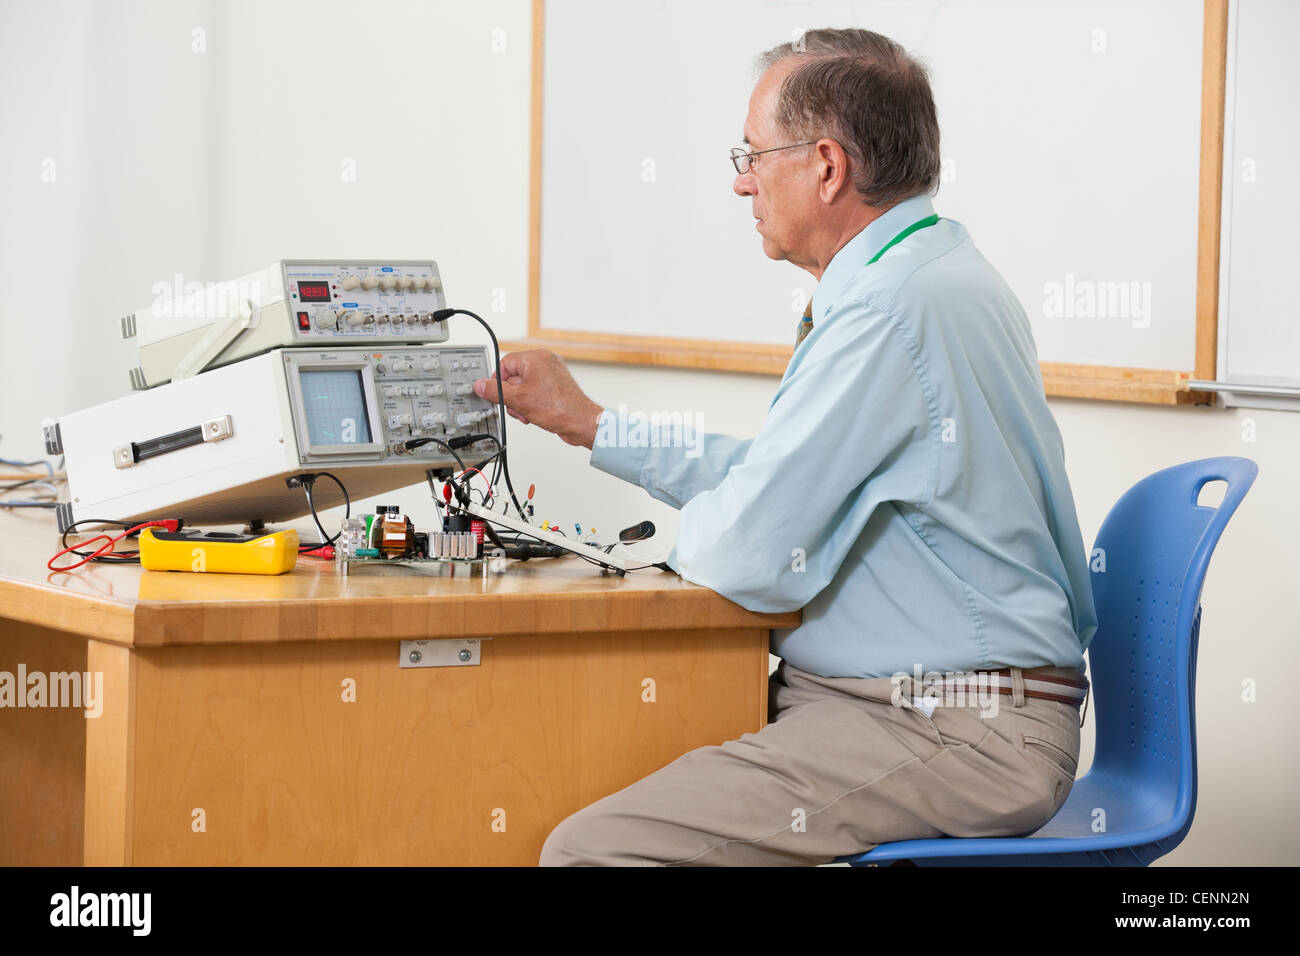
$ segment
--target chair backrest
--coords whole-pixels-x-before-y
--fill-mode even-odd
[[[1135,781],[1150,809],[1159,808],[1189,822],[1196,800],[1196,775],[1194,687],[1200,596],[1209,559],[1226,525],[1257,475],[1257,464],[1245,458],[1223,457],[1194,461],[1159,471],[1137,483],[1112,508],[1099,532],[1092,556],[1092,584],[1099,625],[1088,650],[1097,733],[1093,771]],[[1202,486],[1220,479],[1228,485],[1218,508],[1197,505]]]

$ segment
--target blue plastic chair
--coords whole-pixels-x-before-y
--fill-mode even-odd
[[[1176,848],[1190,830],[1196,802],[1195,672],[1200,620],[1200,597],[1208,563],[1223,530],[1257,475],[1258,466],[1247,458],[1223,457],[1194,461],[1159,471],[1136,484],[1113,507],[1099,531],[1096,547],[1104,552],[1105,570],[1093,569],[1092,583],[1099,624],[1088,651],[1096,729],[1095,759],[1088,773],[1075,782],[1066,802],[1049,822],[1031,835],[1005,838],[946,838],[913,840],[884,844],[864,854],[836,859],[856,866],[907,863],[918,865],[1081,866],[1145,866]],[[1218,508],[1198,506],[1197,499],[1204,484],[1222,479],[1228,486]],[[1104,831],[1093,830],[1098,808],[1104,812]]]

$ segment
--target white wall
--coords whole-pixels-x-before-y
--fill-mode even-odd
[[[189,279],[223,279],[292,256],[436,256],[453,302],[480,311],[507,337],[522,334],[526,301],[529,2],[326,2],[4,1],[0,8],[0,284],[0,457],[39,455],[39,420],[124,394],[132,350],[117,338],[116,316],[152,301],[151,285],[181,271]],[[1300,416],[1283,412],[1166,408],[1059,400],[1051,403],[1065,437],[1069,467],[1087,542],[1116,498],[1140,477],[1175,462],[1222,454],[1246,455],[1260,463],[1261,476],[1225,535],[1209,572],[1198,678],[1200,797],[1195,827],[1166,864],[1300,863],[1300,835],[1290,808],[1300,775],[1290,728],[1300,722],[1300,702],[1283,684],[1300,663],[1300,496]],[[656,554],[670,546],[677,514],[633,487],[586,468],[587,452],[512,421],[516,488],[536,482],[538,517],[612,532],[647,517],[657,523]],[[775,377],[575,364],[577,378],[598,401],[650,410],[693,412],[707,430],[752,436],[762,424]],[[417,486],[397,496],[418,516],[427,492]],[[1258,683],[1257,703],[1240,701],[1246,678]],[[341,179],[341,163],[356,160],[356,182]],[[206,51],[192,51],[194,28],[205,29]],[[472,325],[452,331],[461,340],[479,340]],[[786,323],[786,302],[774,303],[773,322]],[[53,182],[41,179],[46,159],[55,160]]]
[[[531,4],[526,0],[479,2],[396,0],[5,0],[0,5],[0,265],[0,376],[5,384],[0,412],[0,458],[40,455],[39,421],[125,394],[134,348],[119,338],[118,317],[151,304],[155,282],[228,280],[264,267],[280,257],[435,257],[452,298],[519,330],[525,325]],[[472,323],[461,340],[487,341]]]

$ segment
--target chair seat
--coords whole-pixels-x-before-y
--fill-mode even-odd
[[[1055,865],[1146,865],[1159,854],[1149,855],[1133,849],[1150,844],[1159,844],[1175,836],[1177,829],[1173,822],[1181,817],[1174,805],[1157,791],[1135,787],[1129,777],[1096,769],[1074,783],[1067,801],[1047,824],[1028,836],[985,838],[942,838],[892,842],[861,855],[840,857],[835,861],[860,865],[887,864],[902,860],[924,861],[925,865],[973,865],[1032,866]],[[1094,821],[1104,821],[1105,831],[1094,831]],[[1095,813],[1098,807],[1106,812],[1104,818]]]

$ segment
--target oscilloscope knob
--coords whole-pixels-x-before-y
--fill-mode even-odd
[[[343,290],[350,291],[356,288],[361,284],[361,280],[355,276],[345,276],[341,283]]]
[[[374,276],[366,276],[361,281],[362,288],[366,290],[373,290],[379,286],[379,279]]]
[[[337,315],[333,310],[325,309],[315,314],[315,323],[317,327],[322,329],[335,327],[337,323]]]
[[[429,277],[427,281],[427,288],[434,291],[442,289],[441,279],[435,276],[433,277]]]
[[[390,291],[397,287],[397,278],[391,275],[387,275],[381,280],[380,284],[385,291]]]
[[[360,313],[354,310],[346,310],[339,314],[338,318],[341,323],[345,323],[349,326],[354,327],[361,325],[364,321],[364,316]]]
[[[408,276],[401,276],[397,278],[397,286],[401,289],[405,290],[411,288],[413,284],[412,278]]]

